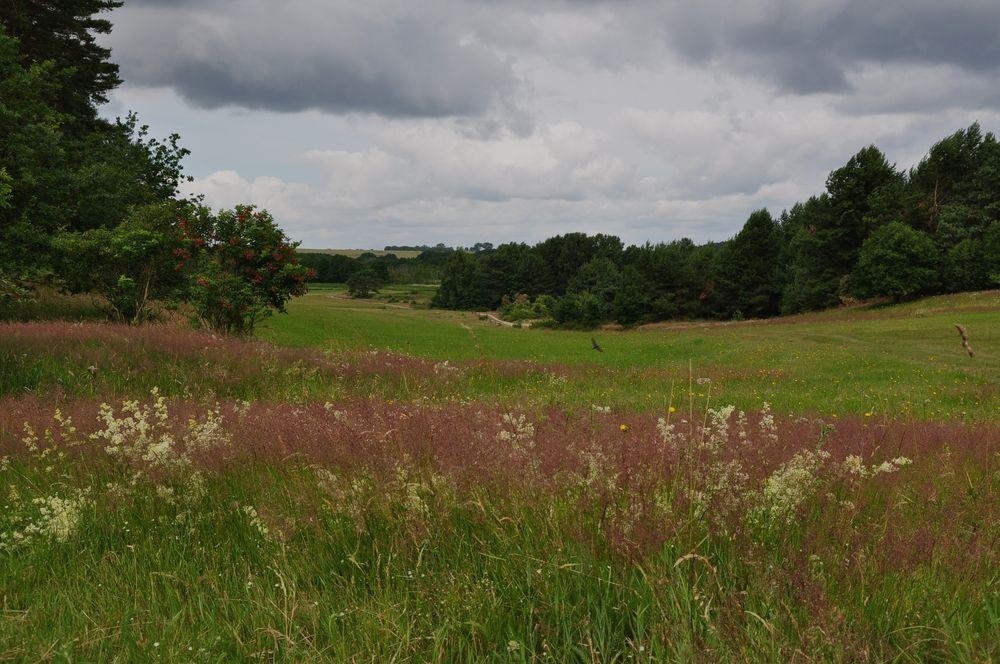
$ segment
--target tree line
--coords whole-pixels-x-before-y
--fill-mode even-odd
[[[890,297],[897,300],[914,296],[994,288],[1000,285],[1000,144],[992,133],[983,133],[978,122],[934,144],[920,163],[907,172],[896,168],[875,145],[865,147],[827,177],[825,191],[782,212],[776,220],[767,209],[753,211],[738,234],[726,241],[698,245],[688,239],[626,247],[617,236],[574,233],[552,237],[538,244],[507,243],[485,252],[456,251],[448,257],[433,305],[451,309],[493,309],[509,302],[542,299],[545,308],[559,325],[592,326],[613,320],[623,325],[678,318],[760,318],[827,308],[854,298]]]
[[[425,249],[415,258],[400,259],[394,252],[380,255],[370,252],[363,253],[356,257],[340,254],[330,254],[312,251],[298,253],[298,259],[302,265],[312,269],[315,275],[314,280],[323,283],[348,283],[355,274],[364,273],[366,279],[379,286],[390,284],[437,283],[441,278],[443,267],[448,257],[454,250],[442,245]]]
[[[198,321],[220,332],[244,334],[271,311],[282,310],[287,299],[303,292],[311,271],[298,262],[293,245],[268,213],[249,206],[213,213],[196,198],[182,198],[178,189],[184,178],[181,162],[188,153],[175,133],[163,141],[153,138],[133,113],[111,122],[99,116],[98,108],[122,81],[108,51],[96,39],[113,28],[101,15],[123,4],[115,0],[20,0],[0,4],[0,304],[30,297],[42,286],[100,294],[110,317],[123,322],[138,323],[156,316],[158,304],[184,302]]]

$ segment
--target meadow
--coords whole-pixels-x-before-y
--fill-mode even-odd
[[[995,291],[931,298],[892,307],[839,310],[763,321],[659,324],[636,330],[585,332],[501,328],[468,313],[431,311],[339,297],[336,289],[315,292],[291,304],[291,315],[273,318],[264,325],[259,336],[278,344],[339,351],[372,348],[436,360],[529,362],[566,378],[555,390],[534,381],[523,384],[496,383],[470,385],[473,394],[509,398],[530,394],[532,400],[584,407],[595,403],[643,411],[661,410],[691,375],[713,379],[712,395],[701,389],[694,394],[752,410],[767,400],[778,412],[829,416],[912,417],[920,419],[992,420],[1000,410],[1000,356],[1000,292]],[[979,356],[971,359],[963,352],[954,322],[968,327]],[[596,338],[605,352],[594,352],[590,339]]]
[[[176,323],[130,328],[84,320],[0,323],[0,661],[486,661],[509,662],[749,661],[773,662],[994,661],[1000,654],[998,474],[1000,422],[1000,292],[969,293],[883,307],[858,307],[764,322],[663,324],[627,331],[574,332],[497,327],[477,315],[424,309],[430,288],[400,287],[373,301],[350,300],[336,287],[318,288],[260,328],[257,341],[220,338]],[[977,357],[966,356],[953,323],[966,325]],[[82,304],[72,316],[89,320]]]

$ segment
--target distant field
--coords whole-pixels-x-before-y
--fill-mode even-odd
[[[1000,291],[937,297],[896,306],[839,310],[766,321],[661,324],[638,330],[585,332],[500,328],[470,313],[396,307],[377,301],[350,300],[330,291],[316,291],[290,304],[289,315],[274,317],[263,326],[259,335],[276,343],[330,349],[383,349],[432,359],[526,361],[568,370],[565,385],[557,390],[526,384],[477,385],[475,389],[487,394],[502,393],[513,399],[540,390],[548,401],[580,405],[597,404],[645,410],[659,409],[692,378],[710,378],[713,382],[696,390],[696,396],[751,409],[768,400],[779,412],[833,415],[903,416],[924,419],[995,419],[1000,411]],[[961,323],[968,327],[977,356],[969,359],[952,324]],[[605,348],[602,354],[591,349],[592,336]]]
[[[418,307],[426,307],[437,290],[437,285],[431,284],[391,284],[380,288],[367,303],[373,306],[380,304],[394,304]],[[349,299],[345,284],[329,283],[314,283],[309,285],[310,293],[331,295],[340,299]],[[350,301],[355,302],[352,298]]]
[[[303,253],[316,253],[334,255],[342,255],[354,258],[366,253],[370,253],[379,256],[393,254],[402,259],[408,259],[415,258],[420,255],[423,251],[410,250],[390,251],[370,249],[318,249],[300,248],[296,251]]]

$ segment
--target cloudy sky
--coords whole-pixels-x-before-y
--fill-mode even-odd
[[[116,28],[108,40],[125,82],[105,110],[109,117],[132,109],[161,136],[177,131],[192,153],[185,165],[194,182],[188,188],[216,207],[249,201],[270,209],[289,234],[307,247],[378,248],[388,244],[536,241],[570,231],[615,233],[628,242],[725,239],[738,231],[750,211],[764,206],[776,213],[822,188],[827,173],[873,142],[902,168],[916,164],[932,142],[979,119],[986,130],[1000,130],[1000,3],[990,0],[458,0],[129,0],[111,16]]]

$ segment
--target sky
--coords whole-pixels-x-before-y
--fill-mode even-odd
[[[978,120],[987,131],[1000,130],[1000,2],[991,0],[462,0],[130,0],[110,15],[116,29],[106,40],[125,80],[102,112],[110,118],[133,110],[160,138],[176,131],[187,149],[185,194],[200,194],[215,209],[248,202],[269,209],[291,238],[310,248],[380,248],[386,245],[530,242],[567,232],[612,233],[628,243],[723,240],[737,233],[752,210],[766,207],[774,214],[823,190],[826,176],[864,146],[875,144],[902,170],[917,164],[932,143]]]

